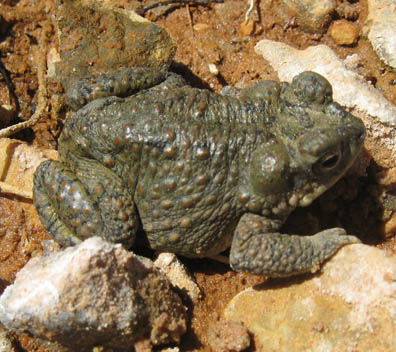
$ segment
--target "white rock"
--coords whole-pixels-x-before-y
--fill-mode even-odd
[[[396,257],[376,248],[360,244],[352,244],[344,247],[322,267],[322,274],[295,284],[281,280],[274,280],[244,291],[234,297],[225,310],[225,317],[234,321],[241,321],[255,336],[257,351],[319,351],[323,352],[346,351],[392,351],[396,345],[396,273]]]
[[[366,29],[368,33],[367,36],[374,49],[383,61],[391,67],[396,68],[396,4],[394,0],[368,0],[368,14],[366,22]]]
[[[9,329],[19,332],[28,332],[38,338],[53,341],[72,350],[87,351],[98,344],[106,347],[130,350],[136,340],[149,337],[153,344],[177,342],[186,329],[185,309],[176,293],[172,291],[171,287],[164,275],[154,268],[150,260],[136,256],[119,245],[110,244],[98,237],[92,237],[75,247],[71,247],[61,252],[31,259],[22,270],[18,273],[14,284],[7,287],[0,298],[0,321]]]
[[[347,67],[343,61],[339,59],[331,49],[325,45],[321,45],[310,47],[304,50],[298,50],[286,44],[269,40],[261,40],[255,47],[256,52],[264,57],[274,68],[277,72],[280,80],[290,82],[294,76],[304,71],[314,71],[322,75],[328,79],[333,88],[333,96],[335,101],[348,108],[355,114],[364,120],[368,133],[369,137],[374,139],[377,144],[387,149],[391,152],[393,160],[396,160],[395,142],[396,138],[396,107],[392,104],[377,90],[371,85],[366,82],[363,77]],[[347,59],[347,66],[351,68],[351,59]],[[352,61],[357,61],[354,57]]]
[[[200,289],[183,264],[178,260],[177,256],[173,253],[161,253],[154,262],[154,266],[160,269],[167,277],[173,286],[179,289],[187,295],[191,300],[193,302],[197,301],[201,295]]]

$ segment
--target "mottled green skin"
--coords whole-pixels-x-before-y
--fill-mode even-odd
[[[118,95],[135,94],[125,98],[111,97],[95,100],[79,110],[67,120],[59,142],[59,161],[45,161],[36,172],[34,189],[35,203],[44,225],[59,243],[69,246],[93,235],[101,235],[110,241],[121,242],[128,246],[134,244],[136,232],[143,235],[138,240],[159,251],[169,251],[188,256],[205,256],[218,254],[232,244],[230,260],[234,269],[272,276],[284,276],[313,270],[344,244],[358,241],[354,236],[339,236],[343,229],[331,229],[310,237],[284,235],[277,232],[288,216],[298,206],[306,206],[338,180],[350,166],[360,151],[365,131],[362,122],[333,102],[331,86],[322,76],[309,72],[297,75],[291,84],[262,81],[244,90],[235,90],[223,95],[190,87],[176,76],[157,72],[155,76],[143,70],[125,80],[121,87],[134,85],[133,89],[117,90]],[[84,89],[87,82],[68,93],[82,104],[97,97],[96,90]],[[112,94],[114,82],[103,88],[111,75],[102,79],[100,96]],[[148,88],[139,92],[137,82]],[[81,100],[79,92],[85,92],[86,97]]]

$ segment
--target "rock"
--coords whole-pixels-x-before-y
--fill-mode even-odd
[[[350,22],[345,20],[339,20],[334,22],[333,22],[329,29],[329,33],[334,42],[338,45],[351,45],[356,44],[359,36],[359,32],[357,28]]]
[[[112,348],[120,350],[131,350],[134,343],[144,338],[150,338],[152,344],[157,345],[162,343],[177,342],[186,329],[185,309],[176,293],[173,292],[167,279],[155,268],[150,260],[136,256],[119,245],[110,244],[98,237],[93,237],[74,247],[70,247],[61,252],[31,259],[22,270],[18,273],[14,284],[7,287],[0,298],[0,321],[9,329],[21,333],[28,333],[40,339],[49,340],[73,351],[89,351],[94,346],[101,345],[105,348]]]
[[[303,71],[310,70],[321,74],[328,79],[332,86],[334,100],[346,107],[354,114],[362,118],[366,126],[367,132],[366,145],[376,163],[385,168],[392,168],[396,162],[396,150],[395,146],[396,136],[396,107],[392,104],[377,90],[352,69],[348,69],[342,60],[340,60],[330,48],[324,45],[320,45],[301,50],[296,49],[286,44],[268,40],[262,40],[254,47],[257,53],[262,55],[274,68],[277,72],[280,80],[290,82],[294,76]],[[350,60],[347,65],[351,66]]]
[[[158,258],[154,262],[154,266],[161,270],[166,276],[172,285],[188,296],[191,301],[195,302],[201,297],[201,293],[199,288],[183,264],[178,260],[177,256],[173,253],[162,253],[158,255]]]
[[[0,324],[0,352],[16,352],[17,350],[15,347],[15,342],[13,338],[11,337],[9,332]]]
[[[208,339],[208,343],[212,350],[218,352],[237,352],[242,351],[246,349],[250,346],[250,338],[248,329],[241,323],[233,321],[228,321],[224,319],[219,317],[213,326],[209,327],[207,339]]]
[[[372,46],[381,59],[388,65],[394,68],[396,68],[396,5],[393,0],[368,0],[368,15],[366,21],[366,30],[368,38]]]
[[[325,352],[340,351],[392,351],[396,343],[396,337],[394,333],[396,326],[395,316],[396,310],[396,257],[376,248],[360,244],[353,244],[344,247],[322,267],[322,274],[298,283],[285,285],[281,280],[274,280],[246,290],[234,297],[225,310],[225,318],[234,321],[241,321],[255,336],[257,351],[321,351]]]
[[[335,8],[334,0],[282,0],[282,4],[286,9],[288,13],[289,17],[295,16],[298,24],[306,31],[310,33],[324,32],[327,26],[331,19],[331,15]]]
[[[1,182],[0,188],[3,192],[7,192],[7,189],[14,190],[19,194],[28,198],[32,198],[33,176],[36,168],[41,162],[49,158],[56,159],[57,157],[57,152],[53,150],[46,150],[33,147],[21,141],[7,138],[0,138],[0,184]]]
[[[255,21],[251,19],[245,21],[240,24],[240,31],[243,36],[250,36],[254,33],[255,29]]]
[[[57,1],[56,23],[58,28],[59,46],[58,50],[61,60],[54,62],[55,70],[50,68],[48,72],[55,72],[55,78],[67,89],[74,80],[86,76],[91,73],[103,72],[120,67],[142,66],[166,69],[170,66],[177,46],[165,30],[130,11],[115,7],[110,1],[81,0],[71,1]],[[52,53],[52,58],[57,56]]]

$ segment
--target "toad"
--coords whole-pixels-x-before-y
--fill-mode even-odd
[[[259,81],[245,89],[232,89],[222,94],[188,86],[180,76],[172,73],[143,68],[123,68],[116,71],[91,77],[75,83],[67,92],[69,104],[77,110],[66,122],[59,140],[59,161],[44,161],[36,171],[34,181],[34,203],[44,226],[58,243],[66,246],[75,244],[98,233],[108,241],[121,243],[129,249],[135,242],[145,244],[157,251],[167,251],[189,257],[215,256],[231,246],[230,263],[234,270],[276,277],[282,277],[316,270],[343,245],[360,241],[356,237],[348,235],[340,228],[327,229],[312,236],[302,236],[279,233],[281,227],[294,208],[307,206],[343,176],[360,152],[366,130],[361,120],[346,111],[332,99],[332,87],[325,78],[315,72],[302,72],[290,82]]]

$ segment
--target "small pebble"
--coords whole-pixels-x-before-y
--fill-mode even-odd
[[[249,21],[245,21],[241,23],[240,28],[241,34],[244,36],[249,36],[253,34],[255,30],[255,21],[251,19],[247,20]]]
[[[344,20],[340,20],[333,22],[329,29],[329,33],[334,42],[338,45],[351,45],[356,44],[359,36],[359,32],[357,28],[353,24],[348,21]]]
[[[219,74],[219,70],[218,70],[216,65],[211,63],[212,64],[208,64],[208,66],[209,70],[212,74],[217,75]]]
[[[234,321],[229,321],[219,316],[218,319],[208,332],[208,342],[211,347],[213,351],[220,352],[238,352],[243,351],[249,347],[251,342],[250,339],[249,331],[242,323]]]
[[[205,23],[198,23],[194,25],[193,28],[196,31],[201,31],[205,30],[210,29],[210,25],[209,25]]]

